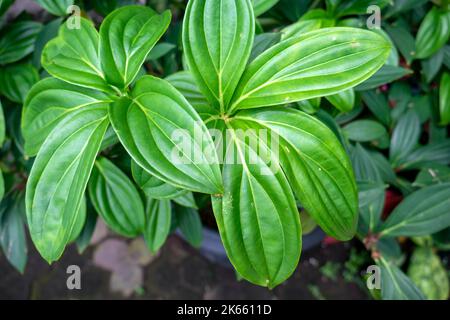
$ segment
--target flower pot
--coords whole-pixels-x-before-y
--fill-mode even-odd
[[[216,263],[225,267],[232,268],[232,266],[227,256],[221,240],[220,236],[218,232],[210,228],[204,227],[203,230],[203,241],[199,249],[200,253],[210,261]],[[321,229],[317,227],[314,231],[302,237],[302,252],[306,252],[305,251],[315,247],[320,244],[325,235]],[[177,233],[180,237],[184,239],[183,235],[179,231]]]

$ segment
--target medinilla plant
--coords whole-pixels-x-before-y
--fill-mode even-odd
[[[98,153],[118,140],[133,160],[135,178],[143,188],[150,178],[168,186],[171,192],[185,190],[210,194],[219,231],[230,260],[240,275],[254,284],[273,287],[284,281],[296,268],[301,252],[301,228],[296,198],[323,230],[337,239],[348,240],[356,233],[358,211],[356,186],[350,162],[338,139],[330,129],[314,117],[285,105],[291,102],[336,94],[355,86],[372,76],[385,62],[390,53],[391,44],[377,33],[353,28],[326,28],[291,37],[250,58],[255,34],[255,19],[251,0],[190,0],[183,23],[183,48],[188,71],[172,75],[166,80],[150,76],[137,77],[144,60],[169,25],[170,13],[157,14],[149,7],[129,6],[115,10],[105,18],[98,33],[90,21],[80,18],[80,29],[72,29],[64,23],[57,38],[47,43],[42,54],[42,65],[53,77],[42,80],[32,88],[25,102],[22,123],[26,155],[36,157],[27,183],[26,208],[31,237],[41,255],[49,262],[57,260],[74,236],[85,214],[84,195],[89,179],[89,193],[95,207],[112,229],[128,236],[161,231],[159,222],[167,227],[167,221],[154,216],[167,210],[154,209],[158,203],[148,205],[147,214],[137,200],[138,195],[129,187],[121,172],[106,158],[96,159]],[[222,144],[211,136],[209,128],[230,136],[230,140]],[[188,153],[174,136],[173,132],[182,132],[182,141],[192,147]],[[106,192],[115,201],[107,203],[100,201]],[[268,140],[256,138],[254,132],[266,132]],[[174,151],[183,157],[182,163],[172,161]],[[118,210],[109,207],[126,203],[131,205]],[[111,189],[110,184],[123,187],[124,193]],[[279,148],[273,149],[269,141],[279,140]],[[135,174],[142,169],[143,175]]]

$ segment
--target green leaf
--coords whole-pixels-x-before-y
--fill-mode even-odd
[[[155,177],[146,171],[141,167],[134,161],[132,161],[131,166],[132,174],[134,179],[136,183],[143,191],[147,197],[158,199],[172,199],[181,195],[188,192],[187,191],[173,186]]]
[[[413,149],[417,146],[419,137],[421,132],[420,122],[418,117],[414,110],[408,110],[399,120],[394,129],[392,134],[390,147],[389,158],[394,167],[397,167],[398,163],[400,162],[413,151]]]
[[[374,89],[382,85],[392,82],[412,73],[411,69],[407,69],[400,67],[389,65],[385,65],[366,81],[361,84],[354,89],[360,91]]]
[[[328,96],[325,97],[332,105],[340,111],[343,112],[347,112],[354,108],[353,107],[355,103],[355,93],[353,89],[350,89]]]
[[[28,180],[26,191],[26,204],[28,224],[33,242],[40,253],[49,263],[58,259],[62,254],[71,234],[79,212],[85,189],[98,151],[108,124],[107,111],[106,107],[95,107],[81,109],[69,115],[57,125],[44,142],[36,158]]]
[[[258,139],[256,135],[245,136],[245,130],[249,124],[246,119],[234,119],[227,123],[231,139],[227,149],[226,159],[232,160],[224,162],[223,169],[224,187],[225,191],[222,197],[212,196],[213,208],[221,238],[230,261],[241,276],[247,280],[255,284],[272,288],[281,283],[292,274],[298,263],[301,250],[301,228],[294,196],[284,173],[275,157],[264,140]],[[264,151],[258,152],[257,146]]]
[[[171,43],[160,43],[155,45],[148,55],[147,54],[146,60],[156,60],[164,56],[174,49],[177,46]]]
[[[192,192],[186,192],[176,197],[172,198],[173,201],[178,204],[182,206],[198,209],[195,199]]]
[[[413,151],[404,158],[400,159],[402,160],[398,162],[399,169],[419,169],[426,165],[435,164],[442,164],[446,165],[450,164],[450,139],[445,139],[445,140],[423,146],[420,147]]]
[[[251,0],[190,0],[187,7],[183,27],[183,46],[187,63],[190,71],[194,77],[201,92],[205,95],[212,106],[222,112],[227,108],[250,55],[253,43],[255,24]]]
[[[337,7],[336,11],[338,17],[341,17],[349,15],[358,15],[367,13],[367,8],[372,5],[376,5],[380,8],[383,8],[389,4],[391,0],[344,0],[346,1],[341,1]]]
[[[448,72],[444,72],[441,78],[439,93],[439,104],[441,123],[442,125],[446,125],[450,123],[450,73]]]
[[[113,101],[105,94],[98,91],[73,85],[54,78],[41,79],[30,91],[25,102],[22,117],[22,131],[25,141],[25,151],[28,156],[32,156],[36,155],[44,141],[53,129],[70,114],[79,110],[100,107],[105,107]]]
[[[389,126],[391,122],[390,108],[387,100],[383,93],[377,90],[369,90],[361,93],[361,96],[364,102],[376,118],[381,121],[384,125]]]
[[[157,252],[165,242],[170,231],[171,223],[171,205],[170,200],[158,200],[150,198],[147,198],[145,211],[146,217],[146,226],[145,230],[144,235],[145,240],[151,252]]]
[[[14,197],[12,196],[2,200],[0,207],[1,212],[0,213],[0,243],[4,254],[7,259],[18,271],[22,273],[24,272],[27,260],[27,241],[25,231],[23,218],[24,214],[24,203],[23,196],[19,196]]]
[[[253,46],[249,60],[250,61],[252,61],[261,54],[268,49],[280,41],[281,37],[281,33],[277,33],[273,32],[274,33],[264,33],[256,35],[254,41]]]
[[[381,221],[381,214],[383,210],[385,197],[385,190],[387,186],[382,183],[378,182],[370,181],[358,181],[358,191],[360,218],[360,224],[359,231],[361,231],[361,225],[367,226],[367,230],[364,230],[363,235],[367,234],[369,231],[374,232],[379,225]]]
[[[357,221],[357,198],[356,187],[350,162],[343,148],[333,132],[325,125],[311,116],[297,110],[273,108],[269,109],[255,110],[238,113],[236,119],[241,119],[253,125],[273,131],[279,138],[279,149],[281,165],[297,197],[303,206],[325,232],[338,239],[345,240],[352,238],[355,232]]]
[[[7,97],[11,101],[21,104],[24,102],[26,96],[31,88],[35,83],[39,81],[39,75],[36,69],[32,65],[28,64],[18,64],[14,65],[10,65],[0,69],[0,93]]]
[[[207,100],[203,95],[198,88],[194,78],[189,72],[184,71],[178,72],[167,77],[166,80],[170,82],[187,100],[194,108],[200,116],[205,119],[213,115],[217,115],[217,110],[210,105]]]
[[[86,197],[83,197],[79,210],[79,211],[76,215],[76,219],[69,237],[69,241],[67,242],[71,243],[75,241],[77,239],[81,232],[86,221],[87,213]]]
[[[161,16],[148,7],[142,6],[126,6],[116,10],[107,16],[100,28],[100,50],[101,64],[107,80],[107,82],[117,87],[118,89],[123,90],[134,80],[147,56],[156,43],[165,32],[170,22],[171,16],[170,11],[165,11]]]
[[[381,176],[376,163],[372,158],[368,151],[363,148],[358,142],[355,147],[351,149],[351,159],[355,176],[358,181],[371,181],[378,182],[382,181]]]
[[[264,13],[274,6],[280,0],[252,0],[254,13],[256,17],[257,17]]]
[[[421,61],[422,72],[428,84],[429,83],[434,79],[434,78],[437,74],[441,68],[444,60],[444,48],[441,48],[440,50],[427,59]]]
[[[285,40],[269,49],[248,65],[240,81],[235,93],[230,111],[274,105],[329,95],[351,88],[367,79],[383,65],[390,51],[390,45],[384,38],[373,32],[350,28],[330,28],[310,32],[304,35]]]
[[[122,235],[130,237],[134,237],[142,233],[145,228],[145,220],[144,205],[138,191],[134,185],[126,175],[108,159],[102,157],[95,162],[95,166],[90,179],[88,188],[91,201],[98,214],[102,217],[109,227],[116,232]]]
[[[450,226],[450,216],[447,211],[450,205],[450,183],[443,183],[423,188],[414,192],[402,201],[394,210],[382,226],[380,235],[392,237],[399,236],[421,236],[431,234],[437,232]]]
[[[450,11],[444,9],[442,10],[435,6],[430,10],[423,20],[419,28],[416,39],[416,58],[421,59],[427,58],[439,50],[448,40],[450,36]]]
[[[386,30],[396,46],[406,60],[407,63],[410,64],[414,58],[415,54],[416,54],[415,49],[415,39],[411,34],[408,29],[407,29],[400,23],[397,22],[391,25],[388,24],[385,26]],[[415,1],[417,0],[412,0]]]
[[[384,126],[377,122],[372,120],[367,120],[357,120],[350,123],[343,128],[344,134],[351,140],[361,142],[367,142],[376,140],[380,139],[388,134]]]
[[[1,18],[11,5],[14,1],[15,0],[0,0],[0,18]]]
[[[388,9],[387,15],[388,17],[402,13],[413,9],[423,5],[429,1],[427,0],[397,0],[393,2],[392,3],[392,4]]]
[[[80,18],[80,29],[70,29],[68,24],[64,23],[60,28],[58,37],[48,42],[43,51],[41,62],[46,71],[55,77],[73,84],[96,89],[106,92],[113,92],[111,87],[106,83],[105,76],[101,67],[99,53],[99,35],[92,22],[84,18]]]
[[[381,292],[383,300],[424,300],[425,298],[423,294],[409,278],[396,266],[382,258],[376,262],[380,266],[381,280]]]
[[[181,94],[165,80],[146,76],[138,80],[131,94],[132,99],[122,98],[110,106],[110,118],[114,128],[121,142],[134,160],[147,171],[156,177],[177,187],[195,191],[214,194],[222,192],[222,181],[215,146],[209,133],[197,113]]]
[[[87,208],[87,214],[85,223],[77,239],[76,240],[77,249],[80,254],[82,254],[86,249],[89,245],[90,243],[96,227],[98,215],[92,207],[90,203],[88,203]]]
[[[450,169],[448,166],[439,164],[431,164],[423,167],[420,171],[416,177],[416,178],[412,186],[421,188],[426,186],[430,186],[434,184],[450,182]]]
[[[300,36],[306,33],[311,31],[320,29],[323,25],[323,21],[319,19],[314,19],[312,20],[300,20],[286,27],[281,30],[283,40],[293,37]]]
[[[446,269],[443,265],[439,256],[429,247],[420,247],[415,249],[411,257],[411,258],[407,273],[410,278],[425,295],[430,300],[447,300],[449,297],[449,280]]]
[[[68,14],[68,8],[74,4],[74,0],[36,0],[42,8],[56,16],[64,16]]]
[[[29,54],[33,52],[35,45],[35,41],[37,36],[41,30],[43,24],[31,21],[24,21],[22,22],[17,22],[10,25],[4,29],[0,38],[0,65],[3,65],[15,62],[20,60]]]
[[[51,21],[45,25],[37,36],[35,43],[35,48],[32,57],[32,63],[36,68],[41,69],[41,60],[42,52],[44,48],[47,43],[58,35],[58,32],[62,22],[63,22],[63,18],[58,18]]]
[[[179,227],[186,240],[194,247],[200,247],[203,240],[203,232],[200,217],[198,213],[195,209],[182,206],[175,206],[175,216]]]
[[[309,114],[314,114],[318,112],[320,108],[321,100],[320,96],[319,98],[315,98],[307,100],[303,100],[296,102],[296,103],[300,110]]]

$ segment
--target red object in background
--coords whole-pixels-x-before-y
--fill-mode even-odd
[[[326,236],[322,241],[322,244],[326,246],[331,245],[333,245],[339,243],[340,241],[330,236]]]
[[[403,197],[402,195],[392,190],[388,189],[385,194],[385,200],[384,207],[382,215],[382,219],[386,219],[398,204],[402,201]]]

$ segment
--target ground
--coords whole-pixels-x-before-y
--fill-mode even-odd
[[[147,253],[137,252],[141,249],[139,241],[129,242],[117,238],[109,239],[88,248],[83,255],[79,255],[74,245],[70,246],[59,261],[50,266],[45,263],[30,243],[29,261],[24,275],[20,274],[7,263],[4,257],[0,255],[0,299],[121,299],[125,298],[136,299],[368,299],[367,293],[354,283],[345,281],[342,275],[351,247],[349,243],[340,243],[327,246],[323,245],[302,254],[301,261],[295,273],[288,281],[272,290],[252,285],[244,281],[237,281],[233,270],[210,262],[176,235],[172,235],[157,256],[151,256]],[[68,265],[79,265],[81,272],[81,290],[68,290],[66,282],[69,276],[66,272]],[[122,253],[122,247],[128,248]],[[130,290],[130,286],[139,288]]]

